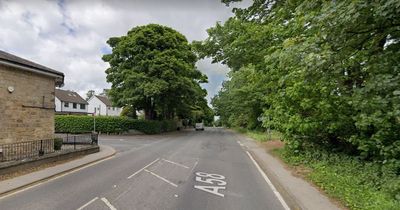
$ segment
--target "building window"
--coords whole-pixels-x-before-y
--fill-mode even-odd
[[[73,109],[76,109],[77,107],[77,103],[73,103]]]
[[[68,102],[64,102],[64,107],[69,107],[69,103]]]
[[[84,104],[80,104],[80,109],[85,109],[86,107],[86,105]]]
[[[114,110],[112,111],[115,111],[115,107],[111,108]]]

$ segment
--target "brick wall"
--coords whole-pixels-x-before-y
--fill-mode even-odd
[[[55,82],[53,78],[33,73],[2,65],[0,65],[0,144],[18,142],[31,140],[48,139],[54,137],[54,102]],[[13,93],[9,93],[8,87],[12,85],[15,89]]]

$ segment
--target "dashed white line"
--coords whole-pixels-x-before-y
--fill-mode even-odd
[[[275,187],[272,183],[268,177],[258,164],[254,159],[251,154],[247,151],[246,152],[247,154],[254,164],[258,170],[261,174],[264,179],[270,187],[275,195],[281,203],[285,210],[290,210],[289,206],[286,203],[281,195],[276,189]]]
[[[98,199],[98,197],[96,197],[94,198],[76,210],[82,210],[83,209]]]
[[[139,173],[144,170],[148,167],[155,163],[156,162],[160,160],[160,158],[157,158],[157,159],[153,161],[147,165],[142,168],[126,178],[129,179],[130,179]]]
[[[109,210],[118,210],[104,197],[100,199],[111,209]]]
[[[168,180],[153,172],[146,169],[144,169],[144,170],[154,176],[175,187],[179,186],[178,185]]]
[[[170,160],[162,159],[164,161],[169,163],[174,164],[181,167],[188,169],[189,169],[189,167],[185,165],[171,161]]]

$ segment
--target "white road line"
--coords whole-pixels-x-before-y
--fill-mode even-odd
[[[237,141],[238,144],[243,147],[244,145],[239,141]]]
[[[158,178],[162,180],[175,187],[179,186],[178,185],[162,177],[157,174],[146,169],[144,169],[145,171]]]
[[[258,164],[254,159],[251,154],[247,151],[246,152],[247,154],[254,164],[265,180],[272,190],[275,195],[281,203],[285,210],[290,210],[289,206],[286,203],[281,195],[276,189],[274,185],[272,183],[268,177]]]
[[[11,196],[28,190],[41,185],[44,183],[46,183],[60,178],[65,176],[76,172],[92,166],[102,162],[108,160],[115,157],[113,156],[112,156],[96,162],[94,162],[80,168],[74,169],[73,170],[57,176],[57,174],[55,177],[41,181],[38,183],[21,189],[13,192],[11,193],[5,194],[5,195],[0,197],[0,200]]]
[[[156,162],[160,160],[160,158],[155,159],[157,160],[152,161],[152,162],[145,166],[141,169],[137,171],[131,175],[126,178],[129,179],[130,179],[142,171]]]
[[[184,168],[189,169],[189,167],[185,165],[171,161],[170,160],[162,159],[163,161],[168,162],[172,164],[174,164],[178,166],[180,166]]]
[[[100,199],[111,209],[109,210],[118,210],[104,197]]]
[[[191,174],[197,165],[198,163],[198,161],[196,161],[191,170],[191,173],[190,174]],[[189,175],[189,176],[190,176],[190,175]]]
[[[96,197],[94,198],[76,210],[82,210],[83,209],[98,199],[98,197]]]
[[[190,172],[187,177],[186,180],[188,180],[191,176],[193,174],[193,170],[194,170],[198,163],[199,158],[198,160],[197,158],[197,160],[194,164],[191,170],[190,171]]]

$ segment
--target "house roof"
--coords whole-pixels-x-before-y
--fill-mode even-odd
[[[56,85],[61,86],[63,85],[64,81],[64,75],[63,73],[44,66],[33,62],[22,58],[11,54],[4,51],[0,50],[0,64],[2,64],[14,67],[19,69],[33,72],[37,73],[42,74],[56,78]]]
[[[108,97],[106,96],[102,96],[96,95],[97,98],[103,103],[107,106],[112,106],[112,104]]]
[[[79,94],[73,91],[64,90],[58,89],[56,89],[55,92],[55,97],[56,97],[61,101],[74,103],[87,104],[88,104],[88,102],[82,98]]]

